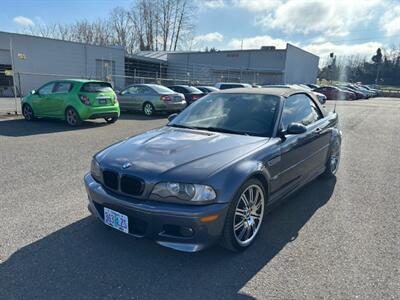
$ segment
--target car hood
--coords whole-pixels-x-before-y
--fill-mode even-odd
[[[250,153],[267,142],[270,138],[230,134],[211,132],[207,131],[184,129],[169,127],[163,127],[131,138],[111,146],[97,154],[96,158],[103,168],[117,168],[122,171],[124,164],[130,163],[130,166],[123,172],[129,172],[142,176],[150,175],[155,177],[160,176],[174,175],[176,177],[188,178],[195,176],[197,180],[200,177],[206,177],[210,174],[238,159]]]

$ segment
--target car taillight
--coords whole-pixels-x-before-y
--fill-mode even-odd
[[[84,95],[79,95],[79,98],[82,103],[86,105],[90,105],[90,102],[89,97],[88,97]]]
[[[201,98],[201,95],[192,95],[192,100],[197,100]]]
[[[160,96],[160,100],[163,101],[171,101],[171,97],[167,95],[162,95],[164,96]]]

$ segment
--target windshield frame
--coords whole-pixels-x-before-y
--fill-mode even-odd
[[[274,114],[271,125],[270,131],[263,134],[258,134],[246,132],[240,132],[234,133],[235,129],[223,128],[218,128],[221,130],[212,130],[216,127],[209,126],[209,128],[200,126],[191,126],[187,124],[178,123],[178,121],[180,114],[179,114],[172,120],[165,125],[171,127],[175,127],[186,128],[190,130],[198,130],[216,132],[231,131],[233,132],[224,132],[228,134],[232,134],[250,136],[268,138],[275,138],[279,129],[278,121],[280,118],[283,105],[283,97],[278,95],[259,93],[251,93],[241,92],[239,93],[211,93],[203,97],[195,103],[196,104],[206,100],[210,97],[213,97],[217,95],[246,95],[269,96],[276,97],[277,102]]]

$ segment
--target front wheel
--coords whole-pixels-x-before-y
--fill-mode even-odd
[[[260,229],[263,220],[266,194],[262,183],[254,178],[247,181],[240,189],[232,203],[228,211],[224,227],[221,245],[226,248],[233,251],[242,251],[248,248],[254,241]]]
[[[68,125],[74,127],[80,125],[82,122],[80,117],[78,113],[74,108],[70,107],[66,109],[65,115],[65,119]]]
[[[118,117],[106,117],[108,118],[104,118],[106,122],[110,124],[115,123],[118,119]]]
[[[22,112],[25,119],[25,120],[29,121],[33,121],[35,118],[34,113],[32,108],[29,104],[25,104],[23,107]]]

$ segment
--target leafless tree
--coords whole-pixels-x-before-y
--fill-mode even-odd
[[[99,19],[94,21],[82,20],[69,24],[38,24],[27,29],[25,33],[41,36],[71,41],[101,45],[119,45],[124,47],[127,53],[133,53],[138,50],[153,50],[174,51],[181,48],[190,47],[193,36],[193,11],[195,10],[194,1],[186,0],[135,0],[129,9],[118,7],[114,8],[107,19]]]

